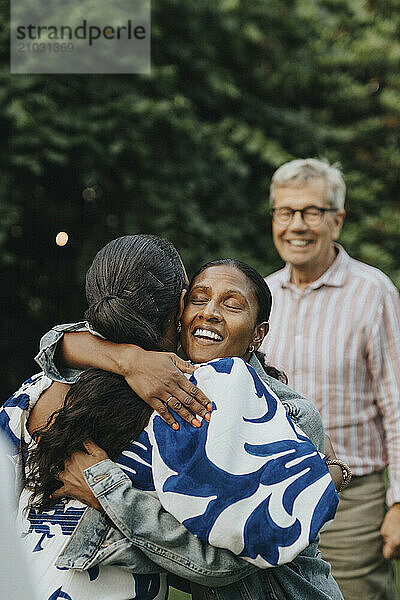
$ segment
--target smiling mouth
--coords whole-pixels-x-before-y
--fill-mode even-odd
[[[223,337],[218,333],[214,331],[209,330],[196,327],[192,334],[196,339],[208,342],[219,342],[223,341]]]
[[[312,240],[306,240],[294,239],[292,240],[285,240],[291,245],[297,247],[305,247],[309,245],[314,241]]]

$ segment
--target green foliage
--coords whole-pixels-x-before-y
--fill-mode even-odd
[[[347,220],[342,238],[350,254],[385,270],[400,286],[399,191],[400,56],[398,0],[268,0],[202,0],[160,0],[152,5],[152,74],[147,76],[97,75],[9,75],[6,68],[0,75],[1,123],[4,141],[0,183],[0,263],[4,306],[2,346],[4,382],[10,391],[34,368],[31,360],[40,334],[55,322],[80,318],[84,310],[83,288],[84,272],[97,249],[112,238],[125,233],[148,232],[168,236],[181,251],[189,272],[207,259],[232,255],[250,262],[266,275],[282,265],[271,241],[267,207],[267,187],[271,174],[282,162],[298,156],[323,156],[342,163],[348,187]],[[55,246],[54,237],[61,230],[69,232],[70,242],[63,248]],[[8,39],[6,29],[0,30],[1,56],[6,61]],[[99,185],[102,193],[81,195],[85,187]]]

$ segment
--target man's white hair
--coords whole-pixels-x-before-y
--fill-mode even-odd
[[[311,179],[322,178],[326,182],[327,188],[327,194],[326,198],[330,207],[340,210],[344,208],[346,188],[338,162],[330,165],[328,161],[324,159],[306,158],[308,159],[296,159],[282,165],[277,169],[272,177],[270,189],[270,204],[272,208],[274,204],[276,188],[283,187],[301,187],[307,184]]]

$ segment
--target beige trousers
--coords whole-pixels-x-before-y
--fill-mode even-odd
[[[341,588],[345,600],[395,600],[396,596],[394,589],[394,575],[391,563],[383,558],[382,551],[382,539],[379,531],[385,514],[385,496],[384,471],[354,478],[348,487],[341,493],[338,511],[334,521],[321,535],[320,549],[324,559],[331,563],[333,575]]]

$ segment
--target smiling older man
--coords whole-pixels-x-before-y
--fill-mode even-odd
[[[266,353],[268,361],[285,371],[293,388],[315,402],[338,455],[349,464],[355,477],[352,483],[342,494],[338,513],[332,526],[322,536],[321,550],[325,558],[331,562],[334,574],[346,600],[385,600],[394,598],[392,567],[387,559],[400,556],[400,305],[398,292],[392,283],[381,271],[351,258],[337,242],[344,220],[345,184],[338,168],[316,159],[293,160],[281,166],[273,175],[270,193],[273,237],[275,246],[286,264],[285,268],[266,278],[274,297],[270,334],[265,339],[261,349]],[[385,513],[384,468],[389,465],[390,486],[385,496],[390,510]]]

